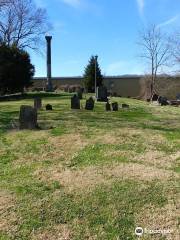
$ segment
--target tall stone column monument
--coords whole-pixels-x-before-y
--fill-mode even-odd
[[[47,43],[47,78],[46,87],[46,91],[50,92],[53,91],[53,88],[51,76],[51,44],[52,36],[45,36]]]

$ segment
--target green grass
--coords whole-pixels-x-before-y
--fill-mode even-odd
[[[60,136],[66,133],[68,133],[68,129],[67,129],[61,125],[61,126],[55,128],[51,130],[51,134],[54,136]]]
[[[73,230],[72,239],[84,239],[88,236],[95,235],[99,239],[117,239],[118,237],[124,239],[137,239],[134,235],[135,223],[135,214],[143,207],[151,203],[155,207],[163,207],[167,202],[167,198],[162,194],[164,190],[162,185],[155,183],[146,186],[146,187],[137,182],[125,181],[123,182],[116,182],[109,187],[102,185],[95,189],[92,193],[88,193],[83,196],[76,194],[66,194],[63,190],[58,192],[55,199],[52,199],[50,195],[55,188],[40,185],[34,186],[34,189],[30,189],[27,185],[24,189],[19,188],[18,193],[21,197],[18,203],[18,209],[16,210],[21,217],[21,220],[18,233],[16,235],[16,239],[28,239],[33,230],[37,230],[41,228],[49,228],[59,224],[68,224],[69,228]],[[46,199],[43,200],[42,192],[46,195]],[[79,226],[75,225],[77,221],[81,222]],[[37,202],[35,201],[42,197],[42,201]]]
[[[128,153],[129,151],[138,153],[142,153],[145,151],[146,147],[141,143],[136,144],[132,143],[125,143],[120,145],[112,144],[100,144],[90,145],[86,147],[78,153],[76,155],[72,160],[72,162],[70,166],[80,166],[78,167],[87,166],[109,164],[113,162],[132,162],[132,159],[129,159],[129,155]],[[121,155],[121,153],[115,156],[112,155],[118,151],[127,151],[126,155]],[[108,153],[112,153],[109,157]]]
[[[83,109],[75,111],[70,109],[70,100],[71,94],[60,94],[31,93],[22,101],[0,102],[0,188],[5,200],[0,198],[0,206],[3,205],[3,212],[1,220],[5,226],[0,233],[0,239],[5,240],[15,239],[19,240],[42,239],[39,235],[47,236],[51,239],[57,239],[62,230],[58,230],[65,226],[69,238],[78,240],[91,239],[108,239],[112,240],[123,239],[138,239],[134,234],[135,227],[144,223],[138,220],[138,215],[143,215],[149,227],[152,221],[145,215],[151,205],[152,210],[166,214],[163,219],[167,219],[167,223],[159,220],[158,224],[167,226],[171,220],[166,210],[167,204],[176,204],[178,193],[177,185],[178,181],[176,176],[179,172],[180,126],[180,109],[171,107],[155,107],[147,103],[131,99],[113,98],[113,101],[117,101],[121,104],[126,103],[130,105],[130,109],[121,109],[117,112],[106,112],[104,103],[96,103],[94,111],[90,112]],[[43,97],[43,107],[48,103],[53,104],[53,112],[42,110],[38,112],[38,122],[41,130],[31,131],[20,131],[14,127],[18,124],[18,117],[20,105],[33,105],[33,99],[37,96]],[[146,171],[152,171],[151,166],[157,171],[165,174],[169,174],[169,178],[162,177],[149,179],[146,172],[141,173],[143,177],[123,178],[124,174],[129,175],[126,167],[131,166],[136,170],[136,165],[145,167]],[[114,170],[116,166],[124,168],[124,173],[121,178],[114,176],[112,172],[110,176],[105,176],[106,181],[102,183],[93,170],[90,177],[89,172],[92,168],[103,178],[103,168],[107,171],[112,166]],[[167,156],[166,162],[161,158],[158,153]],[[145,153],[148,159],[142,160]],[[150,239],[148,235],[141,239]],[[155,154],[153,160],[150,153]],[[177,229],[174,224],[170,228]],[[155,218],[161,217],[158,213]],[[84,98],[82,105],[86,104]],[[164,239],[160,235],[158,239]],[[68,182],[68,178],[73,181]]]

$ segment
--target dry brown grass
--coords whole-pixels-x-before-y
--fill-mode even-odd
[[[117,180],[124,180],[129,179],[134,180],[151,181],[155,180],[166,181],[177,178],[179,176],[173,172],[168,170],[158,169],[154,167],[148,167],[141,164],[128,163],[122,164],[124,163],[112,166],[94,167],[88,167],[81,170],[63,169],[63,167],[59,167],[59,169],[52,168],[48,170],[43,170],[36,172],[36,176],[42,180],[46,182],[47,181],[57,181],[69,191],[80,190],[86,190],[91,189],[98,185],[103,184],[109,184]]]
[[[83,136],[79,134],[67,134],[67,135],[59,137],[52,137],[48,138],[48,140],[49,144],[53,147],[54,151],[50,153],[52,158],[54,159],[58,159],[62,157],[66,162],[67,164],[69,160],[70,162],[71,157],[73,157],[73,154],[82,149],[88,144],[87,140],[85,140]]]
[[[35,234],[32,234],[31,239],[34,240],[70,240],[71,238],[71,234],[69,228],[68,230],[68,226],[61,224],[62,225],[58,225],[49,230],[36,232]]]
[[[98,107],[94,112],[76,111],[70,111],[70,99],[60,100],[46,99],[44,103],[51,101],[55,112],[39,112],[39,123],[45,126],[55,126],[54,133],[52,129],[37,131],[19,131],[13,130],[3,133],[4,138],[0,143],[0,154],[4,159],[3,168],[7,171],[7,176],[3,176],[2,188],[12,190],[13,195],[5,190],[0,193],[0,229],[15,239],[17,234],[22,234],[23,238],[38,240],[73,239],[77,234],[82,233],[81,239],[97,240],[96,230],[105,235],[105,231],[111,231],[110,223],[116,216],[118,222],[117,207],[114,203],[113,192],[109,190],[114,183],[127,185],[127,193],[136,194],[136,183],[143,188],[159,183],[162,187],[152,190],[155,196],[151,198],[151,188],[147,195],[149,205],[145,205],[142,200],[142,207],[136,215],[136,209],[134,210],[136,224],[150,229],[159,228],[172,228],[174,232],[170,239],[177,240],[177,227],[178,209],[175,186],[179,176],[176,172],[176,161],[180,156],[180,152],[174,147],[178,140],[178,134],[171,137],[174,132],[170,128],[178,129],[179,125],[178,119],[180,115],[176,108],[168,108],[159,107],[131,99],[122,100],[129,104],[131,109],[126,112],[112,113],[112,119],[108,118],[109,123],[105,121],[107,116],[103,105],[97,104],[101,108],[100,117]],[[113,217],[109,213],[107,222],[108,230],[94,222],[91,226],[87,224],[94,214],[93,210],[90,216],[85,216],[83,220],[73,213],[81,202],[81,198],[90,197],[97,186],[101,191],[101,186],[109,191],[108,197],[112,199],[111,206],[104,206],[101,213],[103,218],[106,217],[106,212],[113,212]],[[70,220],[62,222],[68,224],[56,225],[60,217],[50,213],[66,214],[67,207],[73,215]],[[39,215],[44,207],[41,203],[47,200],[48,208],[46,219],[47,225],[41,225]],[[22,102],[12,102],[12,111],[17,110]],[[169,203],[161,208],[156,206],[162,206],[164,198],[170,198]],[[127,222],[130,216],[132,211],[127,204]],[[126,195],[123,199],[120,192],[119,199],[126,203]],[[167,192],[157,193],[158,189],[167,189]],[[82,222],[85,229],[85,236],[81,231]],[[134,184],[131,189],[128,184],[129,180]],[[92,204],[96,204],[93,194]],[[171,155],[171,143],[173,152],[177,152]],[[99,144],[95,149],[90,147]],[[114,99],[120,103],[122,99]],[[58,194],[63,192],[63,198]],[[146,240],[154,238],[147,236]],[[132,201],[140,201],[136,199],[132,198]],[[60,208],[56,202],[61,203]],[[61,213],[57,211],[62,207]],[[162,149],[157,147],[163,145]],[[73,165],[75,157],[75,168]],[[170,132],[170,138],[167,137]],[[29,222],[26,214],[28,214]],[[159,239],[158,235],[155,239]]]
[[[166,239],[169,240],[179,240],[178,226],[178,222],[177,220],[180,213],[179,209],[178,211],[178,206],[175,205],[173,201],[169,201],[169,203],[162,208],[155,208],[151,205],[144,207],[146,208],[140,209],[140,214],[139,212],[136,216],[136,226],[140,226],[149,230],[171,230],[172,232],[173,233],[167,234],[166,235]],[[151,236],[146,235],[145,238],[141,238],[144,239],[159,239],[159,234],[154,234],[156,235],[149,235]]]
[[[17,229],[17,225],[15,224],[17,220],[17,218],[14,207],[15,207],[16,202],[14,196],[13,196],[8,192],[4,191],[0,191],[0,227],[0,231],[4,231],[10,233],[10,234],[16,231]]]
[[[136,137],[138,136],[139,138],[143,136],[143,132],[144,131],[131,128],[118,128],[118,129],[111,131],[107,133],[102,133],[96,136],[94,140],[93,141],[94,143],[111,144],[118,144],[127,143],[132,140],[132,139],[135,135]]]
[[[167,155],[166,153],[159,151],[148,151],[143,154],[144,155],[140,154],[135,156],[134,159],[134,160],[142,163],[146,165],[146,164],[149,165],[159,168],[171,168],[174,164],[176,160],[176,159],[180,157],[180,152],[178,152],[174,154],[169,154]]]

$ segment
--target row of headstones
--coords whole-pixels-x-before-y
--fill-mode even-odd
[[[177,94],[176,99],[177,100],[168,100],[166,97],[157,95],[158,94],[154,94],[152,98],[152,101],[156,101],[160,104],[158,105],[164,106],[171,105],[175,106],[179,106],[180,104],[180,94]]]
[[[79,109],[81,108],[80,103],[80,98],[75,94],[71,99],[71,109]],[[93,110],[94,108],[95,101],[94,101],[93,97],[90,97],[87,101],[86,99],[85,109],[88,110]]]
[[[40,98],[35,98],[34,101],[34,107],[30,106],[27,106],[23,105],[20,107],[19,122],[19,128],[22,129],[34,129],[38,128],[37,119],[37,111],[41,109],[42,109],[42,99]],[[45,107],[47,111],[52,111],[53,109],[53,108],[51,104],[47,104]],[[78,100],[80,98],[82,98],[82,96],[79,92],[78,96]]]
[[[75,94],[71,99],[71,109],[78,109],[82,108],[80,106],[80,101],[79,97]],[[110,104],[108,100],[105,106],[106,111],[111,111],[112,108],[112,111],[118,111],[119,107],[119,106],[117,102],[115,102],[111,104]],[[94,108],[95,102],[93,98],[94,97],[90,97],[87,101],[86,99],[85,109],[88,110],[93,110]],[[129,105],[125,104],[122,104],[122,108],[129,108]]]
[[[22,105],[20,109],[19,120],[19,128],[22,129],[34,129],[38,128],[37,119],[37,111],[40,109],[42,109],[42,102],[41,98],[35,98],[34,101],[34,107],[30,106],[26,106]],[[80,98],[76,95],[74,95],[71,99],[71,108],[74,109],[80,109]],[[111,104],[108,101],[105,106],[106,107],[106,111],[114,111],[118,111],[119,107],[117,102],[115,102]],[[87,101],[86,99],[85,109],[88,110],[93,110],[94,108],[95,102],[93,98],[91,96]],[[48,104],[46,106],[46,110],[52,110],[52,105]],[[129,105],[126,104],[122,104],[122,108],[129,108]]]
[[[105,106],[106,107],[106,111],[112,111],[110,110],[114,111],[118,111],[119,110],[119,106],[117,102],[115,102],[111,104],[108,102],[107,102]],[[122,108],[125,108],[123,109],[128,108],[129,108],[129,105],[125,104],[122,104]]]

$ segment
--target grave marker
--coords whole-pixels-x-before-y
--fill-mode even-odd
[[[97,101],[107,102],[108,100],[107,96],[108,98],[108,95],[107,88],[104,86],[99,86],[101,87],[97,87]]]
[[[85,109],[88,110],[93,110],[94,108],[94,100],[91,96],[86,102],[86,104]]]
[[[34,108],[38,110],[42,108],[42,99],[40,98],[35,98],[34,101]]]
[[[38,127],[37,120],[37,110],[34,108],[30,106],[27,106],[23,105],[20,107],[19,122],[20,126],[18,127],[21,129],[31,129],[29,130],[36,129]]]
[[[80,109],[80,101],[79,97],[75,94],[71,99],[71,109]]]
[[[46,111],[52,111],[53,109],[52,105],[51,104],[47,104],[46,107]]]
[[[114,111],[118,111],[118,104],[119,103],[115,102],[113,103],[112,104],[112,110]]]
[[[108,101],[105,106],[106,106],[106,111],[111,111],[111,106],[109,102],[110,101]]]

